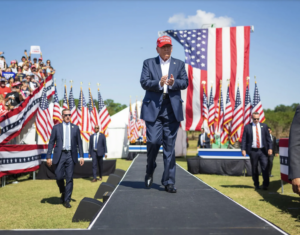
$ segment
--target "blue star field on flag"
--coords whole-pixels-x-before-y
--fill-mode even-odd
[[[257,83],[255,83],[255,87],[253,101],[253,107],[254,107],[261,101],[257,85]]]

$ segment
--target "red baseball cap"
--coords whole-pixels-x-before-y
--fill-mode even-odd
[[[160,47],[164,46],[165,45],[171,45],[172,47],[172,41],[170,37],[168,36],[161,36],[163,37],[159,37],[157,40],[157,46]]]
[[[12,87],[18,86],[22,83],[18,82],[16,82],[12,84]]]
[[[39,60],[42,60],[42,58],[39,58]]]

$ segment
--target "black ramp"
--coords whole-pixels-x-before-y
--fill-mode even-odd
[[[146,189],[144,185],[144,180],[146,165],[146,155],[142,154],[136,158],[122,181],[94,222],[91,226],[91,231],[97,231],[101,234],[165,234],[228,234],[234,234],[238,235],[243,234],[261,234],[265,235],[270,234],[286,234],[282,231],[270,223],[258,217],[215,190],[205,184],[178,166],[176,169],[176,186],[179,191],[175,194],[166,193],[160,183],[163,170],[163,162],[161,154],[157,159],[157,167],[154,174],[154,181],[151,189]]]

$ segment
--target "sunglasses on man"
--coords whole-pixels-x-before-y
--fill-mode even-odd
[[[253,120],[259,120],[259,118],[253,118]]]
[[[64,116],[71,116],[71,114],[64,114]]]

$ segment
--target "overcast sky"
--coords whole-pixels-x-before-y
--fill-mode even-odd
[[[25,48],[29,51],[31,45],[40,45],[44,59],[50,59],[57,72],[56,77],[60,100],[63,96],[62,79],[66,79],[68,91],[70,87],[69,80],[74,80],[74,97],[79,98],[80,82],[84,82],[83,89],[87,101],[88,93],[88,83],[90,82],[93,95],[97,99],[97,82],[101,84],[100,88],[103,99],[111,99],[123,104],[129,104],[129,96],[140,99],[145,94],[139,83],[143,60],[157,56],[155,48],[158,31],[169,29],[182,29],[201,28],[202,24],[215,23],[217,27],[254,25],[255,31],[251,33],[250,52],[250,75],[252,84],[256,75],[262,102],[264,108],[273,108],[279,104],[289,105],[300,101],[299,88],[299,59],[300,49],[299,42],[300,2],[294,1],[233,1],[229,2],[207,1],[149,1],[145,2],[131,1],[47,1],[43,2],[33,1],[1,1],[1,16],[2,20],[0,46],[0,51],[4,51],[7,62],[16,59],[20,60]],[[184,49],[178,43],[174,43],[173,57],[184,60]],[[251,86],[250,92],[252,98],[254,85]]]

